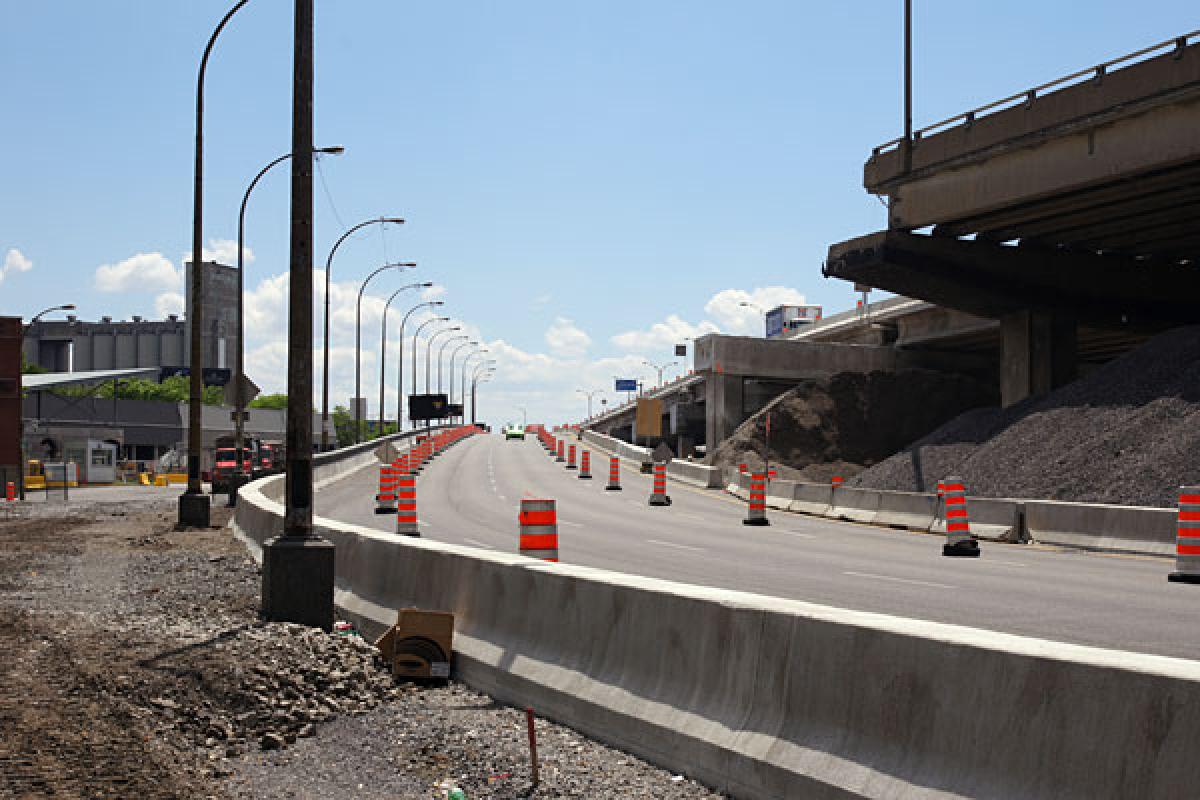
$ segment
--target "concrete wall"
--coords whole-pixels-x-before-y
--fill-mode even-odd
[[[740,798],[1089,798],[1176,798],[1200,783],[1200,760],[1193,755],[1200,732],[1200,663],[1105,650],[645,578],[402,537],[317,518],[317,531],[337,545],[337,604],[376,631],[394,621],[397,608],[413,605],[456,613],[454,675],[506,703],[532,706],[545,716]],[[257,545],[282,528],[274,477],[243,488],[233,525],[240,535]]]

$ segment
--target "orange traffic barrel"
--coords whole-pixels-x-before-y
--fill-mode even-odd
[[[961,478],[952,476],[947,478],[944,485],[944,495],[947,538],[943,550],[943,556],[978,557],[980,553],[978,543],[971,534],[964,485]]]
[[[394,468],[390,465],[385,465],[380,468],[379,491],[376,497],[377,504],[375,510],[375,514],[387,514],[396,512],[396,497],[395,493],[396,483],[396,476]]]
[[[12,503],[16,501],[16,487],[14,482],[10,481],[6,483],[6,489],[5,498],[7,502]]]
[[[412,473],[403,473],[398,477],[397,496],[397,508],[396,533],[405,536],[420,537],[416,500],[416,479]]]
[[[619,457],[614,455],[610,457],[610,462],[609,481],[605,488],[610,491],[622,489],[620,482],[620,470]]]
[[[519,551],[521,555],[554,562],[558,561],[558,549],[555,499],[522,499],[519,515]]]
[[[652,492],[649,498],[649,505],[654,506],[666,506],[671,504],[671,499],[666,493],[666,475],[665,471],[666,467],[665,463],[657,462],[653,466],[653,485]]]
[[[1176,571],[1167,575],[1170,582],[1200,583],[1200,486],[1182,486],[1179,491],[1177,523]]]
[[[571,470],[577,469],[576,460],[576,444],[569,444],[567,451],[567,458],[566,469]]]
[[[593,477],[590,473],[590,451],[584,449],[581,454],[581,463],[578,478],[583,479],[590,479]]]
[[[565,442],[561,439],[557,439],[557,447],[556,462],[565,462]]]
[[[833,476],[831,479],[831,485],[833,488],[837,488],[843,485],[845,479],[841,476]]]
[[[764,526],[769,525],[765,510],[765,496],[766,476],[762,473],[753,473],[750,478],[749,499],[747,515],[743,521],[743,525]]]

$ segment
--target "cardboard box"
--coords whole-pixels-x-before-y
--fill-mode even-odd
[[[448,678],[450,673],[450,663],[453,646],[454,615],[449,612],[433,611],[408,608],[399,610],[397,623],[384,634],[376,643],[384,659],[392,665],[393,676],[416,678]]]

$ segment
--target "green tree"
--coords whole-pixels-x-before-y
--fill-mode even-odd
[[[190,378],[176,375],[167,378],[160,383],[141,379],[124,379],[119,382],[116,392],[117,398],[158,402],[187,403],[190,398]],[[55,392],[62,395],[74,397],[94,396],[105,399],[113,399],[114,393],[112,381],[97,386],[89,387],[64,387]],[[219,386],[206,386],[203,391],[202,402],[206,405],[221,405],[223,401],[223,388]]]
[[[26,360],[23,352],[21,355],[21,374],[44,374],[49,372],[49,370]]]
[[[277,393],[259,396],[249,403],[249,407],[282,410],[287,408],[288,396],[284,393]]]

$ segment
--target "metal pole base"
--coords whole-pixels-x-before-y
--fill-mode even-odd
[[[281,536],[267,540],[263,546],[261,614],[268,621],[292,622],[331,631],[334,619],[334,581],[335,547],[331,542],[315,537],[311,539]]]
[[[1168,582],[1174,582],[1192,584],[1200,584],[1200,575],[1188,573],[1173,572],[1168,575]]]
[[[210,524],[210,518],[211,498],[207,495],[200,493],[193,494],[185,493],[179,497],[178,516],[178,523],[181,527],[200,528],[208,528]]]
[[[742,520],[743,525],[754,526],[769,526],[769,520],[765,517],[761,517],[757,518],[746,518]]]
[[[979,557],[981,552],[978,543],[974,540],[966,540],[953,545],[948,544],[943,546],[942,556],[953,557]]]

